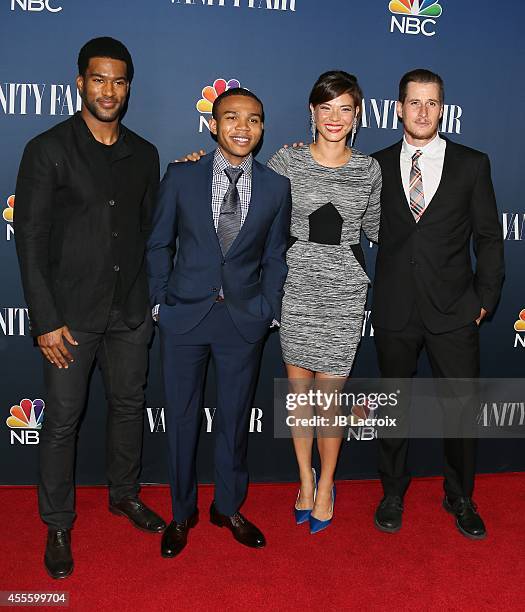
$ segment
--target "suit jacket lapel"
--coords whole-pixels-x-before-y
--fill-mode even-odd
[[[407,199],[403,184],[401,173],[400,160],[402,141],[400,141],[392,150],[392,174],[395,178],[396,187],[398,191],[398,197],[395,199],[400,202],[403,216],[404,216],[406,221],[415,224],[416,222],[410,208],[409,202]]]
[[[222,259],[222,252],[215,227],[213,217],[212,197],[213,175],[213,169],[214,151],[202,159],[202,171],[204,176],[204,180],[196,181],[194,187],[194,193],[195,201],[204,207],[202,211],[203,218],[206,220],[206,225],[213,245],[215,245]]]
[[[251,197],[247,215],[241,228],[230,248],[229,253],[234,250],[243,238],[243,236],[249,233],[252,226],[256,227],[259,210],[259,206],[260,196],[263,192],[262,177],[257,162],[253,159],[252,174]]]

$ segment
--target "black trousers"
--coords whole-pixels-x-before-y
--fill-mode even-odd
[[[461,378],[474,379],[479,377],[480,364],[479,349],[479,332],[477,324],[473,322],[457,330],[440,334],[434,334],[425,327],[416,308],[415,306],[406,327],[400,331],[393,331],[375,327],[375,340],[381,374],[385,378],[411,378],[416,373],[418,357],[424,346],[435,378]],[[461,496],[472,496],[474,485],[477,440],[473,437],[465,438],[446,437],[443,441],[444,447],[444,489],[451,502]],[[379,470],[385,495],[396,495],[403,496],[410,482],[410,477],[407,466],[408,438],[380,438],[379,443]]]
[[[116,502],[126,497],[135,497],[139,490],[143,429],[144,390],[148,360],[148,346],[152,333],[152,321],[149,315],[138,328],[132,330],[125,325],[118,310],[112,310],[107,327],[103,333],[85,332],[70,330],[78,346],[66,344],[75,361],[66,369],[59,369],[45,360],[44,373],[46,392],[46,404],[45,417],[40,439],[40,468],[39,509],[42,520],[50,526],[58,528],[70,528],[75,518],[74,472],[75,468],[76,442],[79,424],[84,408],[90,372],[95,358],[102,372],[108,405],[107,420],[106,468],[109,485],[110,500]]]

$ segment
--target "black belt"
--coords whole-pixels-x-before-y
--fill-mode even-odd
[[[366,273],[366,263],[364,253],[360,243],[349,244],[355,258],[361,266]],[[294,236],[290,235],[288,242],[288,250],[297,242],[298,238]],[[330,242],[323,242],[311,240],[304,241],[309,242],[316,244],[334,245]],[[340,242],[338,244],[334,246],[340,246]]]

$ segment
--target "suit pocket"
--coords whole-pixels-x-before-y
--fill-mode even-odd
[[[244,298],[251,298],[261,294],[261,285],[260,280],[256,282],[249,285],[242,286],[237,289],[239,297]]]
[[[165,303],[161,303],[159,307],[158,318],[158,322],[157,322],[159,326],[164,325],[169,322],[172,314],[176,304],[170,305]]]
[[[472,277],[473,273],[469,265],[464,263],[447,266],[442,268],[439,274],[442,280],[447,281],[453,281],[461,279],[465,279],[467,277]]]

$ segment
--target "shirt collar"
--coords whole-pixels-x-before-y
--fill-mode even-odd
[[[213,168],[213,174],[218,175],[223,174],[226,168],[232,167],[232,165],[224,156],[219,147],[217,147],[214,157]],[[253,155],[250,153],[243,161],[243,162],[236,167],[243,169],[243,175],[247,177],[247,178],[251,178],[253,161]]]
[[[417,147],[408,143],[405,136],[403,137],[402,152],[406,155],[411,158],[417,150],[421,150],[424,157],[432,157],[439,156],[442,152],[444,146],[446,142],[438,133],[433,140],[423,147]]]

